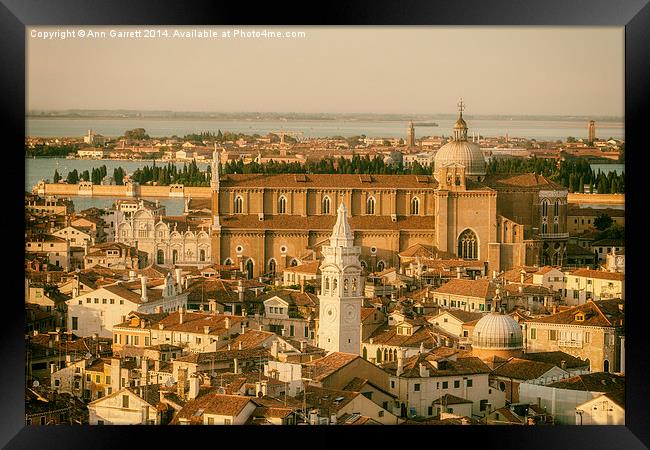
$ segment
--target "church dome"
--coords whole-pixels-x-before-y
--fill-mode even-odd
[[[490,313],[479,320],[475,325],[472,336],[472,348],[483,350],[518,350],[523,349],[523,336],[522,331],[519,325],[511,316],[501,313]]]
[[[458,164],[465,166],[465,175],[470,177],[477,176],[482,176],[486,175],[485,159],[479,145],[467,140],[467,124],[463,118],[462,113],[464,106],[462,100],[459,104],[460,110],[460,115],[454,126],[454,135],[453,139],[441,147],[437,152],[434,158],[434,175],[437,179],[437,172],[439,168],[449,165]]]

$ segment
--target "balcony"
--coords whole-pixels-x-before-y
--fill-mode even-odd
[[[565,239],[569,237],[569,233],[567,232],[565,233],[540,233],[540,237],[543,239]]]
[[[565,347],[582,348],[583,346],[583,342],[581,341],[560,340],[559,340],[557,344],[561,347]]]

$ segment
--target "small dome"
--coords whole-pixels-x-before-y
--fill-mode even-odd
[[[518,323],[509,315],[498,313],[490,313],[479,320],[475,325],[472,336],[472,348],[491,350],[510,350],[523,349],[523,336],[522,331]]]
[[[468,129],[467,124],[462,117],[459,117],[454,126],[454,129]]]
[[[486,174],[485,159],[481,150],[477,144],[464,140],[452,140],[440,148],[437,152],[434,158],[434,175],[439,168],[452,164],[460,164],[465,166],[465,176],[483,176]]]

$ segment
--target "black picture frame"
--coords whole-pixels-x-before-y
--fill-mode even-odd
[[[156,427],[25,427],[24,422],[24,313],[21,305],[23,268],[18,257],[24,250],[23,242],[12,237],[24,234],[23,189],[13,185],[24,185],[24,157],[19,150],[25,143],[25,27],[32,25],[139,25],[188,24],[349,25],[456,25],[625,26],[625,137],[627,149],[626,188],[631,205],[626,206],[627,235],[640,236],[644,209],[634,207],[645,191],[642,181],[644,123],[648,109],[650,62],[645,44],[650,41],[650,7],[646,0],[612,1],[559,0],[531,1],[504,0],[496,1],[458,1],[342,2],[338,5],[302,3],[281,6],[273,2],[257,4],[240,2],[214,3],[205,1],[3,0],[0,6],[0,56],[2,60],[0,101],[2,121],[8,131],[4,135],[4,207],[0,228],[5,239],[2,246],[7,253],[2,306],[2,362],[0,370],[1,401],[0,444],[12,448],[128,448],[168,444],[173,441],[181,445],[224,445],[232,439],[236,447],[272,444],[310,446],[362,444],[362,440],[369,439],[381,444],[418,446],[465,445],[472,441],[481,448],[493,447],[502,448],[645,448],[650,445],[650,430],[645,402],[648,398],[648,357],[643,334],[648,303],[636,281],[641,279],[639,262],[644,245],[627,246],[628,268],[627,298],[626,375],[627,379],[626,426],[552,427],[367,427],[352,430],[348,427],[237,427]]]

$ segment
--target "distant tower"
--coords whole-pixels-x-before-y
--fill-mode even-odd
[[[415,145],[415,131],[414,126],[412,121],[409,121],[406,132],[406,143],[407,147],[414,147]]]
[[[337,211],[337,220],[330,238],[330,245],[321,247],[324,259],[320,267],[321,273],[321,288],[319,314],[318,346],[330,352],[342,352],[360,354],[360,316],[364,285],[359,258],[361,250],[359,246],[353,246],[353,233],[348,222],[346,208],[342,202]]]
[[[592,142],[595,140],[596,134],[595,122],[594,120],[590,120],[588,126],[588,142]]]
[[[217,146],[215,142],[214,147],[213,155],[211,166],[211,179],[210,183],[212,194],[213,227],[216,229],[220,229],[219,216],[219,190],[220,186],[219,173],[220,164],[219,155],[217,151]]]

